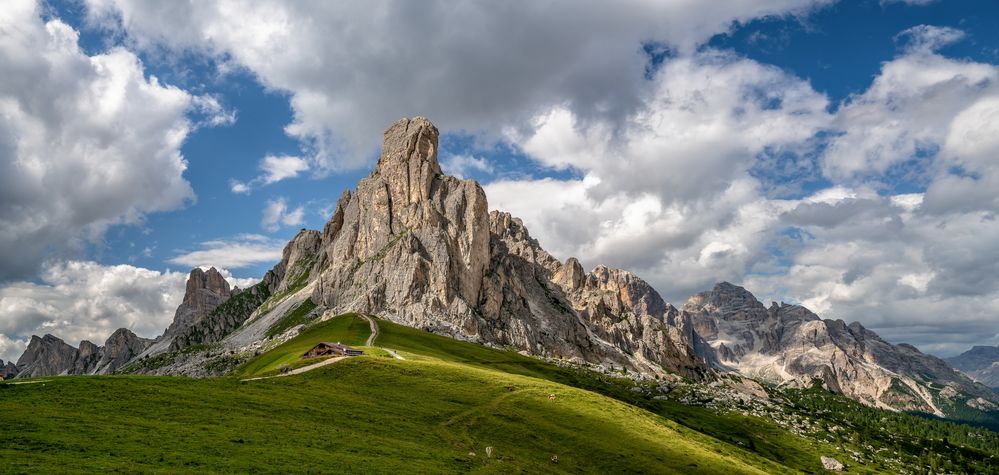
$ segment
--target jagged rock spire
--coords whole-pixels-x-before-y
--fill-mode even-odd
[[[385,180],[389,188],[389,194],[395,206],[404,206],[429,199],[433,178],[443,175],[437,157],[439,130],[425,117],[417,117],[412,119],[402,119],[396,122],[385,131],[382,149],[375,172]]]

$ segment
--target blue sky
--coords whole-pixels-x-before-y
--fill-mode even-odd
[[[441,160],[446,172],[481,181],[493,207],[511,211],[560,259],[576,255],[586,267],[604,263],[634,270],[675,304],[723,279],[745,286],[762,298],[804,303],[826,317],[860,321],[895,342],[907,341],[940,354],[954,354],[974,344],[999,344],[999,240],[996,148],[999,46],[999,4],[988,1],[898,1],[758,0],[723,9],[678,0],[652,5],[515,5],[379,2],[377,9],[312,2],[239,4],[208,2],[151,4],[127,0],[17,1],[0,13],[0,21],[19,28],[0,34],[5,71],[0,98],[8,104],[0,130],[0,160],[8,175],[0,219],[9,232],[0,236],[0,359],[16,356],[31,333],[52,332],[70,340],[101,340],[121,325],[151,337],[168,324],[190,266],[216,265],[245,285],[271,268],[283,244],[301,228],[321,229],[339,195],[371,171],[382,129],[400,116],[427,115],[442,129]],[[71,104],[95,104],[93,112]]]

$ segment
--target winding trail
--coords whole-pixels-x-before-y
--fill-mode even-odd
[[[360,316],[366,320],[367,320],[370,326],[371,333],[366,341],[365,346],[372,347],[374,346],[374,341],[377,337],[379,333],[379,329],[377,324],[374,319],[367,315],[361,314]]]
[[[287,373],[285,373],[269,376],[249,378],[241,380],[242,382],[267,379],[294,375],[303,373],[328,365],[332,364],[349,357],[345,356],[341,356],[339,357],[333,357],[316,363],[291,370]]]
[[[327,359],[311,365],[300,367],[285,373],[275,375],[249,378],[240,380],[243,382],[268,379],[294,375],[303,373],[328,365],[332,364],[347,358],[346,356],[340,356]],[[365,346],[374,347],[374,342],[379,334],[379,328],[375,320],[369,316],[361,314],[361,317],[368,321],[371,332],[365,343]],[[395,358],[401,360],[406,360],[402,356],[398,355],[394,350],[384,349]]]

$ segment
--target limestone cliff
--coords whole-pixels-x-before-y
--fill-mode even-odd
[[[284,259],[264,279],[283,290],[307,283],[290,269],[311,266],[307,281],[314,283],[312,300],[335,314],[352,311],[376,314],[399,323],[466,340],[512,346],[531,354],[618,365],[649,372],[669,370],[701,378],[708,368],[693,352],[692,327],[662,305],[641,306],[642,299],[663,301],[648,285],[633,296],[628,281],[640,281],[623,272],[599,267],[596,273],[614,273],[614,278],[594,274],[582,287],[567,287],[553,280],[564,266],[533,241],[520,221],[505,213],[489,213],[486,196],[477,182],[444,175],[438,163],[438,131],[426,118],[402,119],[385,131],[383,148],[374,171],[351,192],[343,193],[329,222],[319,236],[303,231],[285,251]],[[622,278],[619,299],[600,297],[618,283]]]
[[[66,374],[112,374],[151,345],[152,340],[140,338],[127,329],[122,328],[115,331],[106,341],[104,347],[85,340],[80,343],[79,348],[75,348],[56,337],[48,334],[43,337],[33,336],[27,348],[16,364],[17,377],[31,377],[52,376]]]
[[[735,370],[744,375],[770,382],[795,386],[808,386],[818,377],[832,390],[869,405],[896,410],[915,410],[943,415],[959,394],[972,399],[999,400],[999,396],[956,371],[938,358],[925,354],[908,344],[892,345],[858,323],[847,324],[841,320],[823,320],[803,306],[773,303],[768,309],[745,289],[728,283],[720,283],[713,290],[692,296],[683,307],[683,313],[689,313],[697,332],[710,345],[701,356],[717,361],[723,369]]]

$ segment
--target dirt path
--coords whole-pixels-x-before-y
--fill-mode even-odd
[[[250,381],[274,378],[299,374],[306,372],[328,365],[335,363],[346,358],[348,358],[345,356],[335,357],[324,360],[314,364],[297,368],[286,373],[270,376],[249,378],[241,380],[244,382]]]
[[[270,376],[249,378],[241,380],[242,382],[267,379],[285,376],[289,376],[304,373],[336,362],[344,359],[348,357],[333,357],[311,365],[301,367],[290,371],[286,373]],[[361,317],[368,321],[371,331],[371,333],[365,342],[365,346],[374,347],[374,342],[379,333],[378,325],[374,319],[366,315],[361,315]],[[398,355],[395,351],[387,349],[385,350],[398,360],[406,360],[402,356]]]
[[[366,341],[365,346],[372,347],[374,346],[374,341],[378,335],[379,329],[377,324],[374,319],[366,315],[361,314],[361,317],[368,321],[371,331],[370,335]]]

